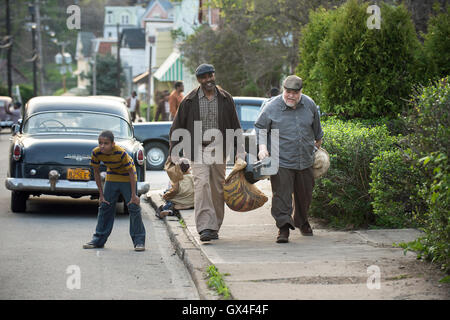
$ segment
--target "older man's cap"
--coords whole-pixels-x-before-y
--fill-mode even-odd
[[[195,72],[196,76],[199,76],[203,74],[215,72],[214,66],[209,64],[202,64],[198,66]]]
[[[286,89],[297,90],[301,90],[302,88],[302,79],[299,77],[295,75],[290,75],[285,79],[283,83],[283,87]]]

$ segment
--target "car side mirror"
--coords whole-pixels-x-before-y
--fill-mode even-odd
[[[12,134],[13,136],[19,133],[20,129],[20,125],[18,124],[13,124],[11,128]]]

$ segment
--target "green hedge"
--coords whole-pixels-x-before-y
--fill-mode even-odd
[[[391,136],[385,125],[369,128],[354,122],[345,122],[333,117],[323,121],[324,140],[323,145],[330,155],[330,168],[325,176],[317,180],[313,193],[313,200],[310,211],[313,216],[324,218],[330,222],[332,226],[352,229],[360,227],[367,227],[375,223],[375,218],[372,212],[371,204],[372,198],[369,193],[370,163],[381,151],[392,150],[396,138]]]
[[[406,152],[396,149],[381,152],[371,163],[370,188],[369,192],[373,199],[372,203],[373,211],[376,216],[376,225],[386,228],[420,227],[420,215],[426,206],[425,200],[418,196],[421,182],[424,178],[423,173],[417,168],[412,165],[418,160],[412,158],[411,152]]]

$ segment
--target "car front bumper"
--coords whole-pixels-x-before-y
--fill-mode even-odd
[[[83,194],[88,195],[98,194],[98,189],[95,181],[79,181],[59,180],[52,186],[49,179],[19,178],[6,178],[5,185],[8,190],[30,192],[53,194],[61,194],[68,195],[72,194],[83,195]],[[140,195],[148,192],[150,188],[150,184],[147,182],[137,182],[137,193]]]

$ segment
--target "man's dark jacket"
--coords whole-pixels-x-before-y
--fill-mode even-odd
[[[169,157],[171,154],[173,147],[179,143],[179,141],[172,141],[172,134],[174,130],[181,128],[187,129],[189,131],[191,138],[191,145],[190,160],[193,161],[195,151],[199,146],[194,149],[194,121],[200,121],[200,116],[198,92],[201,87],[198,87],[191,91],[182,101],[172,124],[170,131],[170,142]],[[216,86],[218,103],[218,125],[223,137],[223,155],[226,156],[226,145],[234,141],[226,141],[226,129],[241,129],[241,127],[233,98],[230,94],[218,86]]]

